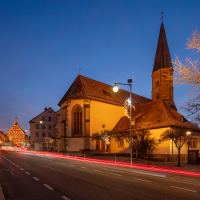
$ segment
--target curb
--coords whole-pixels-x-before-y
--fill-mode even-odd
[[[5,198],[2,190],[1,183],[0,185],[0,200],[5,200]]]

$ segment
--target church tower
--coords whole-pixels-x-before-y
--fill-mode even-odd
[[[171,106],[176,109],[175,102],[174,104],[173,97],[173,68],[170,54],[169,50],[166,36],[163,21],[161,24],[159,36],[156,53],[154,63],[152,75],[152,99],[154,100],[161,99],[168,103]]]

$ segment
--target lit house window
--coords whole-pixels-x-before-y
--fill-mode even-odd
[[[123,148],[124,146],[124,140],[123,139],[118,141],[120,142],[118,143],[119,147],[119,148]]]
[[[73,118],[72,131],[74,132],[71,132],[75,135],[81,135],[82,133],[82,108],[79,106],[75,106],[73,110],[72,109]]]
[[[39,129],[39,124],[36,124],[36,129]]]
[[[196,147],[197,145],[197,139],[195,138],[191,138],[190,141],[190,147]]]

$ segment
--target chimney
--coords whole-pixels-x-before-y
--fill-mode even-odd
[[[45,112],[47,110],[46,106],[45,108]]]

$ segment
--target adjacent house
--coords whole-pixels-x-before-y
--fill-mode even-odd
[[[54,123],[55,113],[53,109],[49,107],[48,109],[46,108],[45,107],[44,111],[37,116],[31,120],[29,121],[30,125],[31,146],[32,149],[39,150],[47,150],[52,149],[53,145],[53,133],[54,127],[53,129]]]
[[[4,131],[0,131],[0,144],[6,143],[7,141],[7,137],[4,133]]]
[[[15,122],[13,126],[6,132],[7,137],[9,142],[15,145],[19,146],[23,145],[23,144],[25,140],[25,133],[18,124],[18,120],[19,119],[15,118]]]

